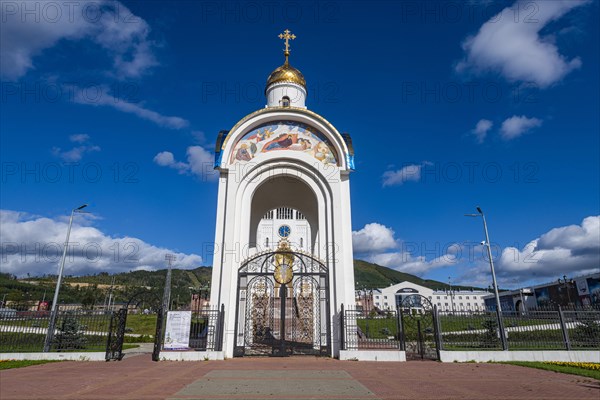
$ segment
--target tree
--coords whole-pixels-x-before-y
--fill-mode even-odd
[[[572,335],[572,339],[575,344],[582,347],[597,347],[600,343],[600,324],[593,320],[587,320],[583,321],[580,321],[580,323],[574,330]]]
[[[483,322],[482,325],[485,330],[482,336],[482,344],[481,342],[482,347],[495,347],[499,345],[500,341],[498,335],[498,323],[493,319],[488,319]]]
[[[54,337],[54,344],[57,351],[85,349],[87,341],[87,339],[84,334],[86,327],[78,322],[76,315],[69,311],[65,316],[60,328],[60,332]]]

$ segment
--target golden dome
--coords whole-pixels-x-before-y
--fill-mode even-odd
[[[281,66],[275,69],[268,77],[266,86],[267,88],[272,84],[279,82],[289,82],[297,84],[301,86],[306,90],[306,82],[304,77],[302,73],[297,69],[288,64],[287,57],[286,58],[286,62]]]

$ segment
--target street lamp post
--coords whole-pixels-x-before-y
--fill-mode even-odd
[[[52,342],[54,334],[57,316],[58,300],[66,256],[68,248],[69,239],[74,215],[76,213],[82,212],[81,210],[88,206],[84,204],[77,208],[73,209],[70,216],[69,223],[60,266],[54,295],[51,308],[50,319],[44,345],[44,352],[49,352]]]
[[[489,237],[487,225],[486,221],[485,216],[481,208],[478,205],[476,208],[478,212],[477,214],[465,214],[465,216],[474,217],[481,217],[483,221],[484,230],[485,234],[485,242],[483,243],[486,247],[489,260],[493,283],[494,292],[498,319],[498,323],[503,350],[507,350],[506,340],[503,321],[501,313],[502,312],[498,289],[492,255],[491,249],[491,245]]]

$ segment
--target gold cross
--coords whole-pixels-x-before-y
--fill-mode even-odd
[[[297,37],[293,34],[291,34],[291,33],[287,28],[283,33],[278,36],[281,39],[285,39],[285,52],[286,58],[289,54],[289,39],[293,40]]]

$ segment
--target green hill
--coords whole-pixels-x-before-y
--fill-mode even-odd
[[[100,305],[105,302],[109,288],[114,279],[113,297],[117,303],[127,302],[133,294],[144,288],[149,288],[161,299],[167,269],[152,271],[133,271],[111,275],[105,272],[94,275],[82,276],[66,276],[60,297],[60,303],[83,303],[89,305]],[[447,283],[422,278],[361,260],[354,260],[355,281],[357,288],[381,288],[406,281],[433,289],[445,289],[450,287]],[[6,295],[6,301],[13,303],[28,303],[43,299],[50,300],[54,290],[56,276],[33,277],[18,280],[8,274],[0,274],[0,296]],[[192,288],[197,288],[210,282],[213,267],[199,267],[192,270],[172,269],[172,290],[171,299],[176,304],[188,304]],[[458,286],[453,286],[454,289],[470,289],[470,287]]]
[[[426,287],[433,289],[446,289],[450,287],[449,284],[433,280],[420,278],[414,275],[398,271],[362,260],[354,260],[354,270],[355,274],[356,288],[382,288],[405,281],[408,281]],[[453,289],[471,289],[471,287],[459,286],[452,286]]]

